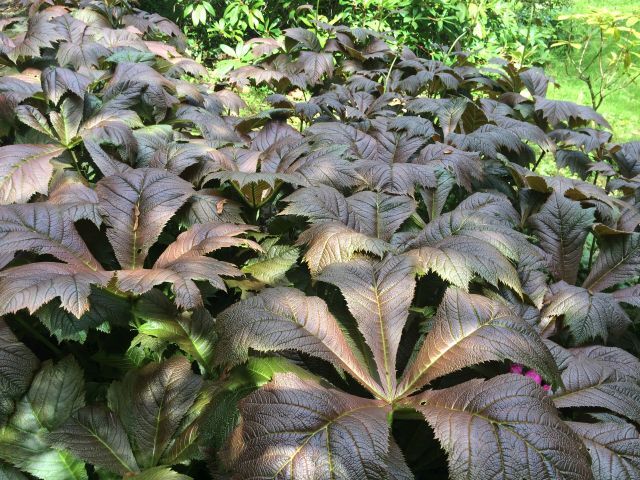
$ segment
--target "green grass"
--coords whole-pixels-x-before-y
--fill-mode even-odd
[[[612,126],[614,135],[614,141],[640,140],[640,81],[624,89],[613,93],[605,99],[599,111],[609,122]],[[547,72],[554,76],[560,86],[559,88],[551,87],[549,93],[549,98],[567,100],[586,105],[590,104],[587,87],[577,79],[577,75],[570,71],[567,73],[564,66],[565,60],[561,55],[557,55],[546,67]],[[640,12],[640,0],[575,0],[569,6],[566,13],[586,13],[594,9],[605,8],[621,12]]]

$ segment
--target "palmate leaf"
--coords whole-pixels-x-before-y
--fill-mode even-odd
[[[28,391],[17,404],[16,409],[6,426],[0,429],[0,457],[22,470],[44,480],[86,480],[88,477],[83,463],[68,452],[55,450],[51,446],[47,435],[50,430],[63,422],[84,404],[84,385],[83,372],[72,357],[67,357],[54,365],[51,361],[45,362]]]
[[[640,387],[638,382],[640,378],[640,362],[630,354],[619,348],[597,346],[572,349],[564,349],[548,342],[550,349],[556,358],[561,372],[563,387],[553,394],[553,401],[558,408],[574,408],[578,407],[606,409],[637,422],[640,417]]]
[[[184,356],[176,356],[161,363],[149,364],[139,370],[131,370],[120,383],[113,384],[109,393],[110,405],[120,418],[131,442],[138,465],[142,467],[149,467],[157,465],[177,435],[183,420],[202,386],[202,378],[192,372],[190,363]]]
[[[595,480],[607,480],[611,479],[632,480],[640,476],[640,435],[635,427],[630,424],[613,422],[601,422],[593,424],[577,422],[565,422],[580,437],[591,455],[593,476]]]
[[[593,478],[589,466],[588,452],[576,434],[560,420],[549,397],[533,380],[521,376],[508,374],[485,381],[475,380],[441,390],[428,391],[417,396],[414,401],[415,408],[422,413],[449,455],[449,473],[452,480],[472,478],[485,479],[541,479],[554,480],[561,479],[584,480]]]
[[[299,379],[292,374],[277,375],[273,381],[240,402],[242,421],[231,437],[228,456],[237,473],[246,478],[272,478],[276,479],[319,478],[388,479],[390,475],[388,462],[390,445],[387,417],[390,408],[379,401],[360,398],[320,386],[311,381]],[[403,460],[397,470],[408,472],[402,477],[391,474],[393,478],[412,478]]]
[[[592,291],[599,292],[617,284],[637,277],[640,273],[640,233],[633,233],[629,234],[607,235],[598,237],[599,253],[588,276],[582,286]]]
[[[173,174],[158,169],[142,168],[106,177],[97,184],[96,189],[100,202],[100,210],[108,227],[107,235],[122,269],[132,269],[141,267],[152,244],[156,241],[165,225],[193,192],[191,185]]]
[[[81,409],[71,418],[48,436],[53,445],[71,452],[80,458],[95,465],[120,474],[124,474],[139,471],[122,423],[114,413],[102,407],[89,406]]]
[[[422,411],[447,446],[453,478],[465,478],[459,465],[466,448],[483,448],[487,459],[500,458],[494,467],[506,480],[510,473],[524,468],[545,474],[539,478],[589,478],[586,452],[577,437],[558,418],[548,397],[540,387],[528,379],[511,375],[496,378],[485,383],[479,380],[446,390],[422,393],[415,401],[407,396],[433,379],[482,361],[511,359],[526,362],[558,385],[558,375],[553,358],[534,330],[502,304],[454,290],[449,291],[423,346],[396,387],[396,353],[411,302],[414,285],[414,267],[410,258],[389,256],[380,262],[357,260],[327,267],[318,279],[339,287],[368,347],[365,352],[355,350],[355,342],[349,341],[322,301],[293,289],[267,289],[232,306],[220,315],[217,324],[220,337],[217,349],[219,358],[228,357],[230,366],[245,361],[249,351],[298,350],[324,359],[346,370],[379,400],[367,400],[350,396],[292,376],[278,377],[270,384],[248,397],[240,407],[242,421],[229,440],[227,459],[238,475],[250,477],[293,478],[301,474],[321,477],[335,475],[339,478],[412,478],[393,441],[386,438],[384,453],[360,447],[356,463],[329,463],[329,459],[338,459],[332,447],[334,419],[341,425],[356,410],[338,411],[312,407],[321,399],[323,404],[338,405],[343,397],[351,398],[366,412],[385,419],[390,405],[410,405]],[[497,407],[494,418],[475,420],[491,405],[447,407],[446,402],[456,402],[458,397],[472,397],[479,389],[489,402],[494,389],[504,404]],[[467,422],[459,428],[466,434],[444,439],[439,420],[448,407],[454,415],[470,419],[479,430],[469,433]],[[380,385],[368,375],[361,359],[370,349]],[[386,465],[388,472],[362,475],[362,461]],[[494,428],[504,429],[499,439],[487,445],[485,432]],[[546,433],[552,437],[551,449],[543,450],[543,439]],[[528,411],[532,412],[526,425],[516,422]],[[482,463],[470,465],[464,460],[465,468],[482,468]],[[472,478],[494,478],[479,471]],[[290,408],[303,409],[290,417],[286,413]],[[516,435],[508,433],[512,423],[518,431]],[[517,384],[512,388],[505,386],[511,378]],[[303,428],[290,428],[287,422],[294,422]],[[316,417],[322,412],[323,423],[317,424]],[[575,449],[582,449],[585,455],[575,456]],[[520,455],[513,455],[514,445],[521,450]],[[361,443],[349,436],[350,445]],[[502,446],[508,439],[511,449]],[[371,421],[363,423],[370,428]]]
[[[265,352],[281,350],[298,350],[336,364],[351,374],[354,378],[375,391],[380,391],[379,387],[351,350],[350,343],[324,302],[316,297],[308,297],[296,289],[279,287],[267,289],[257,295],[235,304],[218,316],[217,327],[220,337],[217,349],[217,362],[232,365],[242,363],[247,359],[249,348]]]
[[[158,284],[171,283],[177,305],[182,308],[193,309],[202,306],[201,294],[194,280],[207,281],[215,287],[224,290],[225,285],[220,275],[235,277],[242,276],[241,272],[235,265],[208,257],[207,254],[224,247],[245,246],[261,251],[261,247],[253,241],[235,237],[253,228],[245,225],[219,224],[196,224],[189,230],[180,234],[175,241],[166,248],[150,269],[137,268],[117,271],[118,288],[138,294],[144,294]]]
[[[337,264],[327,267],[317,279],[338,286],[344,296],[350,311],[356,320],[359,329],[372,352],[385,393],[389,396],[396,391],[396,359],[402,331],[406,322],[415,287],[413,262],[408,258],[400,256],[390,256],[379,262],[355,260],[345,264]]]
[[[572,286],[564,282],[560,282],[550,287],[550,295],[544,308],[541,313],[545,323],[550,319],[562,316],[562,324],[568,327],[570,332],[577,343],[582,344],[592,339],[599,338],[606,340],[610,334],[620,334],[630,325],[631,321],[614,296],[608,293],[592,293],[585,288]]]
[[[510,359],[534,369],[550,382],[557,384],[560,377],[553,358],[536,332],[524,321],[502,305],[479,295],[472,295],[451,287],[446,292],[435,317],[433,326],[415,358],[403,375],[397,391],[401,394],[417,390],[434,379],[466,366],[492,360],[501,360]]]
[[[470,281],[477,275],[494,285],[501,283],[521,293],[522,288],[518,273],[510,260],[518,261],[522,258],[541,257],[535,247],[527,242],[526,236],[513,229],[519,217],[506,197],[493,194],[476,193],[462,202],[452,211],[435,218],[421,232],[401,234],[393,240],[398,249],[416,257],[420,269],[425,272],[432,271],[456,286],[467,290]]]
[[[66,149],[59,145],[49,144],[51,145],[11,145],[0,147],[0,204],[19,203],[25,203],[36,193],[46,194],[48,190],[48,184],[53,172],[52,160],[59,157]]]
[[[189,414],[202,385],[202,378],[190,371],[190,363],[185,357],[177,356],[160,363],[151,363],[139,370],[130,370],[121,383],[113,383],[108,394],[110,409],[99,406],[90,406],[81,409],[47,437],[57,448],[64,449],[93,464],[122,475],[130,476],[139,472],[141,468],[154,467],[165,463],[165,454],[170,462],[176,458],[172,450],[178,441],[192,443],[197,439],[197,432],[189,429]]]
[[[570,284],[574,284],[576,280],[585,240],[595,220],[594,215],[594,209],[589,208],[583,209],[579,203],[568,199],[559,193],[555,192],[549,196],[539,213],[530,217],[530,222],[535,230],[537,235],[540,239],[541,247],[551,256],[550,269],[556,281],[563,280]]]

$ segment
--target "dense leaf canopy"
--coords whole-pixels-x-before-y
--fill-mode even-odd
[[[632,479],[640,477],[640,360],[634,322],[640,302],[640,149],[637,142],[615,144],[606,120],[591,108],[545,97],[550,78],[542,71],[501,60],[476,66],[462,51],[421,58],[407,48],[392,50],[383,34],[364,29],[318,23],[314,29],[286,29],[283,38],[252,41],[255,63],[231,72],[223,84],[209,84],[207,70],[186,55],[181,31],[167,19],[132,8],[126,1],[26,1],[24,16],[0,20],[0,359],[0,478],[99,479],[277,478],[394,479],[427,478],[448,469],[450,479]],[[267,108],[248,115],[240,94],[246,87],[268,89]],[[544,157],[567,175],[545,176],[536,172]]]

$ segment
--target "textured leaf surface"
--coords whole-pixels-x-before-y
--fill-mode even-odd
[[[625,330],[630,324],[630,319],[612,295],[607,293],[591,293],[586,289],[569,285],[564,282],[560,282],[550,287],[551,295],[548,299],[548,303],[541,313],[543,318],[553,318],[562,316],[563,325],[566,325],[577,343],[583,343],[598,337],[606,340],[610,333],[619,333]]]
[[[337,322],[328,310],[325,302],[316,297],[308,297],[298,290],[289,288],[272,288],[232,306],[219,315],[217,324],[220,337],[217,349],[218,363],[238,364],[246,360],[249,348],[260,351],[298,350],[339,365],[362,383],[375,391],[380,391],[378,386],[350,349],[349,343]]]
[[[2,241],[3,251],[12,255],[18,251],[30,251],[35,253],[52,255],[60,260],[69,264],[96,270],[102,270],[102,268],[92,255],[77,231],[72,220],[65,215],[62,209],[43,203],[15,205],[0,207],[0,241]]]
[[[555,355],[560,357],[559,365],[562,371],[561,375],[564,386],[554,394],[553,400],[558,408],[582,407],[605,408],[637,422],[640,417],[640,394],[638,361],[622,350],[614,347],[589,347],[567,350],[554,346]]]
[[[329,265],[348,261],[352,259],[356,253],[363,252],[370,253],[377,256],[382,256],[389,246],[387,242],[358,232],[340,223],[332,222],[313,225],[300,235],[297,244],[308,244],[304,258],[312,274],[316,275]]]
[[[502,305],[481,296],[469,294],[454,288],[449,288],[441,302],[434,320],[434,324],[413,362],[403,376],[398,391],[404,392],[416,390],[438,377],[470,365],[492,360],[511,360],[535,369],[549,382],[557,383],[559,374],[553,358],[535,331],[524,321]]]
[[[69,415],[82,406],[84,399],[84,383],[81,370],[75,362],[69,357],[54,365],[50,361],[43,364],[43,368],[38,372],[26,395],[17,403],[15,411],[6,425],[0,429],[0,457],[24,471],[44,480],[87,480],[87,475],[84,464],[68,452],[55,450],[51,448],[48,438],[48,429],[65,421]]]
[[[129,171],[124,174],[111,175],[98,182],[96,189],[100,202],[100,209],[105,217],[105,222],[108,226],[107,235],[122,269],[131,269],[142,266],[149,249],[157,239],[165,225],[192,193],[191,185],[174,175],[162,170],[144,168]]]
[[[623,423],[605,422],[592,424],[576,422],[567,422],[568,426],[581,437],[591,455],[593,476],[597,480],[607,480],[611,479],[632,480],[640,477],[640,435],[633,425]]]
[[[39,262],[10,268],[0,272],[0,314],[13,313],[24,308],[33,313],[46,303],[55,298],[59,298],[63,308],[79,319],[90,307],[88,299],[92,285],[106,287],[111,277],[109,272],[100,271],[96,272],[87,268],[79,268],[66,264],[50,262]]]
[[[583,283],[584,287],[596,292],[604,290],[612,286],[638,276],[640,273],[640,233],[634,233],[630,234],[625,234],[599,237],[598,241],[600,251],[588,276]]]
[[[557,193],[553,193],[546,202],[539,213],[531,217],[531,222],[541,243],[541,248],[551,255],[550,269],[557,281],[563,280],[571,284],[575,283],[581,258],[585,240],[594,221],[593,209],[582,209],[579,203],[568,199]]]
[[[202,378],[191,372],[191,364],[184,356],[177,356],[160,363],[151,363],[139,370],[130,371],[125,377],[121,385],[116,384],[110,394],[110,398],[131,440],[138,464],[142,467],[155,466],[176,434],[184,416],[193,403],[202,383]]]
[[[102,407],[90,406],[80,410],[70,419],[63,424],[49,436],[50,441],[57,447],[66,449],[85,461],[123,475],[129,472],[136,472],[138,468],[125,431],[120,421],[114,413]]]
[[[508,374],[485,381],[475,380],[441,390],[427,391],[416,398],[416,407],[425,417],[448,454],[450,477],[454,480],[471,478],[484,479],[540,479],[557,480],[561,479],[584,480],[592,478],[587,451],[577,435],[560,419],[546,393],[532,380],[521,376]]]
[[[245,478],[275,478],[280,479],[317,478],[389,479],[387,461],[389,446],[389,434],[386,416],[389,408],[373,400],[359,398],[331,389],[326,389],[312,382],[301,380],[290,374],[276,376],[272,382],[243,400],[240,405],[242,421],[232,436],[230,443],[230,453],[237,473]]]
[[[0,398],[4,407],[5,398],[11,400],[16,398],[23,394],[28,388],[33,375],[39,364],[38,358],[21,342],[17,339],[4,320],[0,319],[0,360],[1,364],[0,373]],[[0,425],[6,414],[12,413],[10,412],[5,412],[3,408],[0,412]]]
[[[356,320],[359,328],[373,354],[381,381],[387,394],[392,394],[396,388],[396,358],[402,332],[408,316],[408,311],[412,301],[415,287],[414,274],[415,268],[410,259],[401,256],[395,257],[390,256],[379,262],[356,260],[348,263],[331,265],[325,269],[317,279],[336,285],[341,291],[346,300],[350,311]]]
[[[0,147],[0,204],[19,203],[25,203],[36,193],[47,194],[48,184],[53,171],[51,160],[61,155],[65,149],[59,145],[10,145]]]

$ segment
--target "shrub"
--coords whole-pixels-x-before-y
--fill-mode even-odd
[[[384,36],[370,30],[320,24],[316,30],[286,29],[284,41],[257,39],[250,43],[257,62],[230,73],[227,89],[205,83],[206,70],[181,53],[185,43],[179,29],[162,17],[130,8],[126,2],[37,3],[29,3],[29,15],[4,21],[2,35],[0,186],[0,333],[0,473],[10,478],[94,478],[187,479],[217,475],[235,478],[421,478],[448,470],[451,478],[629,479],[640,476],[640,365],[631,317],[639,305],[640,242],[638,202],[640,143],[614,144],[605,119],[590,107],[544,98],[550,79],[538,68],[519,68],[508,62],[476,67],[462,52],[447,63],[389,47]],[[243,101],[233,90],[251,84],[272,90],[269,110],[241,116]],[[574,173],[567,177],[542,176],[534,171],[545,154]]]
[[[394,42],[424,52],[432,52],[444,45],[468,50],[485,58],[496,56],[512,56],[522,63],[544,63],[549,60],[548,52],[549,38],[565,38],[557,28],[564,26],[556,21],[557,12],[567,1],[496,0],[480,1],[441,0],[427,2],[419,0],[324,0],[320,2],[308,2],[301,0],[236,0],[156,1],[142,0],[144,8],[173,18],[187,33],[192,51],[205,62],[214,64],[218,59],[237,58],[228,51],[240,49],[243,42],[254,36],[280,36],[287,25],[311,28],[319,21],[335,24],[343,24],[372,29],[379,32],[394,31]]]

